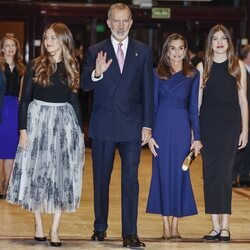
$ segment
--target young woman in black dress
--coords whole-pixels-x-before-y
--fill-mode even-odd
[[[237,150],[246,146],[248,139],[248,107],[246,95],[246,70],[244,64],[235,56],[231,37],[229,31],[222,25],[216,25],[209,32],[206,45],[204,64],[200,63],[197,67],[201,74],[200,80],[200,127],[201,139],[203,146],[201,152],[203,163],[204,193],[205,201],[205,213],[211,214],[212,226],[212,230],[202,238],[206,241],[213,240],[230,241],[229,222],[229,214],[231,214],[232,182],[232,171]]]

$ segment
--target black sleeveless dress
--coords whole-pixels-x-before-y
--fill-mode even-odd
[[[204,192],[205,202],[205,212],[209,214],[231,214],[232,182],[232,171],[236,154],[237,153],[238,143],[241,130],[241,116],[238,98],[238,92],[235,78],[228,72],[228,59],[224,63],[213,63],[210,76],[203,91],[203,98],[200,113],[200,127],[201,139],[203,146],[201,152],[203,163]]]

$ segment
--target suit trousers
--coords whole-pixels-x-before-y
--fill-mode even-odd
[[[114,161],[116,146],[118,149],[121,160],[121,176],[122,181],[121,185],[122,189],[122,236],[133,234],[137,234],[138,197],[139,191],[138,172],[138,168],[140,160],[141,146],[141,141],[117,142],[100,140],[96,139],[92,139],[92,156],[93,168],[94,190],[94,206],[95,216],[94,229],[97,231],[106,231],[108,227],[109,192],[109,187]]]

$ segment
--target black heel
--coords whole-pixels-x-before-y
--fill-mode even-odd
[[[35,241],[43,242],[46,241],[46,237],[35,237],[37,236],[34,237]]]
[[[61,247],[62,243],[60,242],[52,242],[51,240],[50,245],[50,246],[55,247]]]
[[[35,233],[34,240],[39,242],[43,242],[46,241],[47,237],[46,239],[46,236],[41,237],[37,237],[36,235],[37,231],[36,230],[36,225],[35,228]],[[43,232],[43,231],[42,230],[42,232]]]
[[[55,247],[61,247],[62,244],[61,241],[56,242],[50,241],[50,245],[50,246]],[[50,240],[52,239],[51,235],[51,231],[49,234],[50,236]],[[57,235],[58,237],[58,234]]]

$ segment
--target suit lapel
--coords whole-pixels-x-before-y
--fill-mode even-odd
[[[120,70],[116,56],[111,40],[112,39],[107,39],[107,41],[103,49],[103,51],[107,53],[107,57],[106,61],[107,61],[112,58],[112,62],[108,69],[109,70],[105,73],[103,74],[107,74],[107,76],[113,81],[109,81],[109,82],[106,86],[107,89],[110,94],[110,96],[113,96],[115,91],[116,91],[118,83],[119,83],[121,75]]]
[[[126,75],[131,68],[133,68],[133,63],[135,62],[136,64],[135,57],[139,55],[138,54],[135,50],[133,41],[130,39],[129,38],[128,46],[125,59],[122,75]]]
[[[122,75],[120,72],[119,66],[117,61],[116,59],[117,65],[117,67],[119,72],[120,78],[117,77],[118,81],[116,85],[116,89],[114,93],[115,95],[115,93],[121,84],[126,84],[126,80],[131,71],[134,71],[132,70],[136,69],[136,64],[139,62],[136,59],[138,55],[135,45],[133,42],[133,40],[129,39],[128,46],[125,59]],[[118,73],[115,75],[118,76]]]
[[[111,96],[113,96],[121,84],[124,84],[128,75],[131,70],[135,69],[138,62],[137,58],[139,54],[134,43],[132,39],[129,38],[128,46],[125,59],[122,75],[120,72],[120,70],[115,52],[112,44],[111,39],[108,39],[106,45],[105,52],[107,52],[107,61],[112,58],[112,62],[109,69],[109,73],[111,77],[111,79],[113,79],[112,83],[110,82],[108,87],[111,94]]]
[[[113,47],[111,40],[112,39],[108,39],[107,46],[107,62],[110,59],[112,59],[112,63],[110,68],[111,72],[115,74],[116,78],[118,74],[122,74],[120,72],[120,70],[117,59],[116,54]]]

